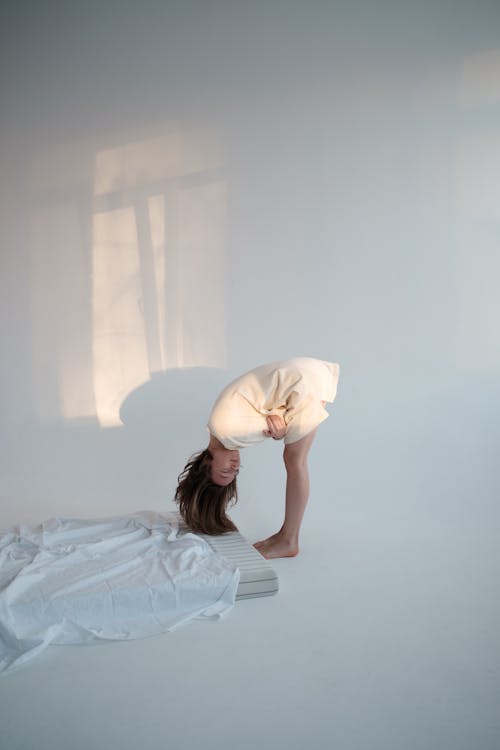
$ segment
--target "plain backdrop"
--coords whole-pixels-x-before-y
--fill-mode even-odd
[[[44,1],[12,5],[2,11],[0,169],[0,525],[40,522],[51,516],[102,517],[141,509],[172,510],[176,479],[189,454],[205,445],[207,413],[219,390],[233,377],[265,361],[308,355],[341,363],[339,394],[311,452],[311,499],[304,523],[300,557],[276,562],[282,588],[277,598],[242,602],[220,623],[199,623],[149,641],[84,648],[55,648],[0,682],[2,750],[60,748],[285,748],[495,750],[500,746],[498,581],[500,348],[500,7],[495,0],[419,2],[296,0],[65,3]],[[278,529],[283,514],[284,480],[280,445],[268,443],[244,452],[235,522],[252,542]]]

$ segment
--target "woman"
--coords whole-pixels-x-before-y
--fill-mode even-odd
[[[339,372],[339,365],[312,358],[296,358],[260,366],[242,375],[227,386],[219,396],[213,408],[207,425],[210,436],[208,447],[191,458],[180,475],[175,497],[184,520],[193,531],[210,534],[218,534],[237,529],[226,513],[226,508],[237,501],[236,479],[240,464],[240,450],[269,438],[284,441],[283,457],[287,474],[285,516],[282,527],[277,533],[253,545],[266,558],[297,556],[299,549],[299,532],[309,494],[307,458],[319,424],[329,416],[324,404],[333,401],[336,395]]]

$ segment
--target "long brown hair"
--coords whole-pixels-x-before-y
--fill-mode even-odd
[[[226,516],[226,508],[237,503],[237,493],[236,478],[228,486],[219,486],[212,481],[210,476],[212,459],[209,449],[206,449],[191,456],[178,478],[178,484],[175,495],[175,500],[179,507],[180,513],[185,522],[194,532],[215,535],[237,530],[236,525]]]

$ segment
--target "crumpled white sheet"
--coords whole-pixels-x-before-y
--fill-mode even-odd
[[[38,526],[20,525],[0,531],[0,671],[20,666],[51,644],[78,644],[100,639],[130,639],[147,637],[173,629],[194,618],[221,616],[233,607],[239,580],[239,570],[228,560],[215,552],[203,538],[191,533],[180,532],[175,520],[152,511],[142,511],[125,516],[89,520],[65,518],[52,518]]]

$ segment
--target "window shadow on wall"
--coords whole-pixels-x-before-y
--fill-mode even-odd
[[[30,228],[30,280],[37,418],[50,421],[89,419],[104,427],[120,425],[119,409],[127,394],[149,379],[151,374],[184,367],[224,367],[226,358],[225,317],[226,190],[220,149],[214,135],[170,126],[158,135],[107,147],[84,142],[42,149],[34,158],[32,176],[32,206]]]

